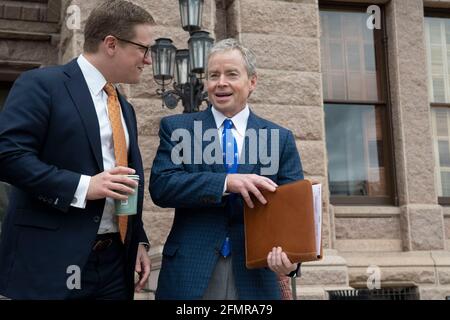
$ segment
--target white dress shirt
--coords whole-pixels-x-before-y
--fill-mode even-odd
[[[85,79],[93,101],[99,124],[102,154],[103,158],[103,166],[105,171],[114,168],[116,165],[113,142],[112,130],[109,119],[107,104],[107,94],[103,89],[107,81],[97,68],[96,68],[81,54],[77,60],[79,66]],[[103,214],[99,227],[98,234],[114,232],[118,232],[117,220],[114,214],[114,200],[111,198],[106,198]],[[86,197],[91,177],[82,174],[74,196],[74,200],[71,205],[78,208],[85,208],[86,204]],[[126,124],[121,111],[121,118],[126,140],[127,151],[129,147],[129,136]]]
[[[224,128],[223,123],[225,119],[230,119],[233,123],[233,127],[231,130],[235,139],[237,144],[238,154],[240,158],[244,142],[246,129],[249,116],[250,112],[248,105],[246,105],[244,109],[237,114],[231,118],[228,118],[219,111],[218,111],[213,105],[211,109],[218,131],[220,143],[222,147],[222,133]],[[227,178],[224,184],[224,194],[226,195]]]

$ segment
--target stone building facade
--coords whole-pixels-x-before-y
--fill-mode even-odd
[[[217,40],[233,36],[255,51],[258,59],[259,83],[250,101],[253,111],[292,130],[302,159],[306,178],[313,178],[323,183],[323,232],[324,260],[304,264],[301,278],[297,280],[299,299],[327,299],[329,290],[363,288],[381,282],[381,288],[414,287],[420,299],[442,299],[450,295],[450,203],[445,179],[447,159],[445,135],[435,133],[445,122],[442,117],[447,115],[446,95],[450,88],[448,70],[440,71],[448,59],[431,58],[440,50],[435,30],[441,28],[444,35],[450,8],[450,0],[349,0],[345,1],[291,0],[205,0],[202,29],[208,31]],[[14,79],[25,70],[48,65],[66,63],[82,52],[83,27],[89,12],[101,1],[61,0],[32,0],[26,1],[0,1],[0,103]],[[181,108],[170,110],[162,107],[152,76],[151,68],[147,68],[139,85],[121,87],[135,108],[138,117],[139,137],[147,181],[158,144],[159,121],[164,116],[181,112]],[[342,162],[338,156],[354,154],[355,145],[349,137],[346,145],[330,133],[332,124],[352,124],[334,116],[364,113],[361,129],[372,128],[365,140],[357,140],[367,147],[370,163],[350,157],[344,170],[349,176],[356,172],[365,172],[363,179],[340,179]],[[150,11],[157,24],[154,29],[155,38],[170,37],[178,48],[186,48],[189,35],[181,29],[177,0],[133,0]],[[173,211],[154,206],[147,192],[145,200],[144,225],[152,243],[153,272],[148,288],[155,289],[162,249],[172,222]],[[347,13],[355,13],[364,23],[369,15],[365,9],[374,4],[380,11],[373,16],[373,31],[346,30]],[[348,54],[342,70],[332,69],[340,53]],[[362,60],[366,71],[355,71],[355,62]],[[368,112],[354,111],[349,107],[363,106]],[[341,114],[333,113],[333,106],[343,107]],[[361,92],[379,94],[374,97],[362,96]],[[359,132],[355,126],[348,125],[350,132]],[[336,37],[336,22],[342,26]],[[437,96],[440,91],[445,93],[442,99]],[[334,41],[340,37],[344,44]],[[375,24],[380,16],[379,29]],[[450,26],[448,36],[450,46]]]

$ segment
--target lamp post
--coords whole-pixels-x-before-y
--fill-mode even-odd
[[[155,44],[151,47],[151,51],[153,63],[153,76],[156,83],[162,87],[156,90],[157,94],[161,96],[163,105],[171,109],[175,108],[181,99],[184,109],[183,113],[197,112],[203,101],[207,101],[207,93],[203,92],[204,86],[202,81],[204,77],[208,54],[213,44],[213,40],[206,31],[201,31],[201,20],[204,0],[179,0],[179,4],[182,27],[186,31],[190,32],[190,37],[188,41],[188,49],[177,49],[169,38],[160,38],[155,40]],[[168,90],[166,89],[173,81],[173,89]]]

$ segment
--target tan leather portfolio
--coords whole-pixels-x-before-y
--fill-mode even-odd
[[[267,256],[273,247],[281,246],[291,262],[303,262],[317,260],[322,258],[321,232],[321,197],[315,199],[320,202],[320,211],[319,218],[315,217],[314,212],[312,183],[308,180],[300,180],[295,182],[279,186],[275,192],[262,192],[267,202],[265,206],[254,198],[252,199],[255,206],[253,209],[245,205],[244,213],[246,257],[246,265],[248,269],[267,267]]]

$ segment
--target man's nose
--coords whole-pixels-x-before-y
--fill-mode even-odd
[[[219,79],[218,80],[218,85],[221,86],[225,86],[226,84],[226,80],[225,75],[220,75]]]
[[[152,63],[151,55],[147,55],[149,56],[145,56],[144,59],[144,64],[149,65],[153,64]]]

